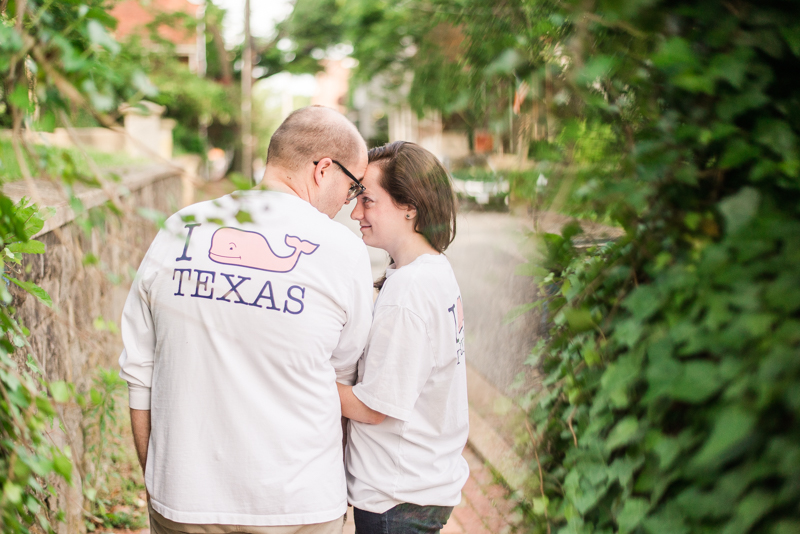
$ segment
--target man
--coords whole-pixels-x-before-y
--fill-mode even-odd
[[[335,380],[350,384],[370,327],[372,303],[370,266],[365,245],[345,227],[330,220],[344,204],[364,191],[360,183],[367,166],[367,148],[354,126],[334,110],[314,106],[293,112],[274,134],[269,147],[264,182],[268,190],[245,191],[187,207],[169,218],[142,262],[124,308],[121,329],[125,348],[120,358],[121,375],[128,383],[134,440],[148,490],[152,534],[179,532],[285,534],[340,534],[346,505],[345,477],[342,462],[340,407]]]

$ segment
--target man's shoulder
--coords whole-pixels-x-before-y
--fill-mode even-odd
[[[182,227],[187,224],[207,222],[210,219],[214,219],[228,212],[233,208],[233,204],[231,195],[226,195],[221,197],[191,204],[182,208],[166,219],[165,224],[166,228],[175,227]]]
[[[344,225],[323,215],[325,217],[328,228],[334,238],[341,241],[342,246],[352,251],[362,251],[366,252],[366,247],[361,238],[360,238]]]
[[[184,235],[187,225],[211,223],[211,227],[233,226],[261,233],[280,230],[294,236],[319,244],[326,243],[324,248],[332,252],[328,259],[341,258],[343,262],[360,261],[362,255],[367,257],[367,251],[363,241],[344,225],[331,219],[304,200],[284,193],[269,191],[252,191],[244,193],[235,193],[188,206],[175,213],[166,220],[165,227],[169,234]],[[242,216],[249,221],[246,225],[241,222]]]

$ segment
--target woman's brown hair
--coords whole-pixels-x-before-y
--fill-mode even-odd
[[[380,186],[389,193],[394,203],[399,206],[412,206],[416,208],[415,231],[423,235],[433,248],[442,253],[452,242],[456,234],[456,204],[450,176],[445,168],[433,154],[416,144],[409,142],[397,141],[370,150],[368,154],[369,163],[378,165],[381,171]],[[375,283],[375,287],[380,289],[385,281],[385,276]]]

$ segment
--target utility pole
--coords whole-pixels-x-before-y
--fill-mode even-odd
[[[242,172],[252,184],[253,180],[253,144],[251,115],[252,109],[252,46],[250,28],[250,0],[245,0],[244,19],[244,30],[245,34],[241,82],[242,95],[241,110],[242,119],[241,123],[242,129]]]

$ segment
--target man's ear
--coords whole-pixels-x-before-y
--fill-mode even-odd
[[[314,173],[314,180],[317,187],[321,187],[324,180],[328,173],[332,172],[332,158],[326,157],[319,160],[315,166]]]

